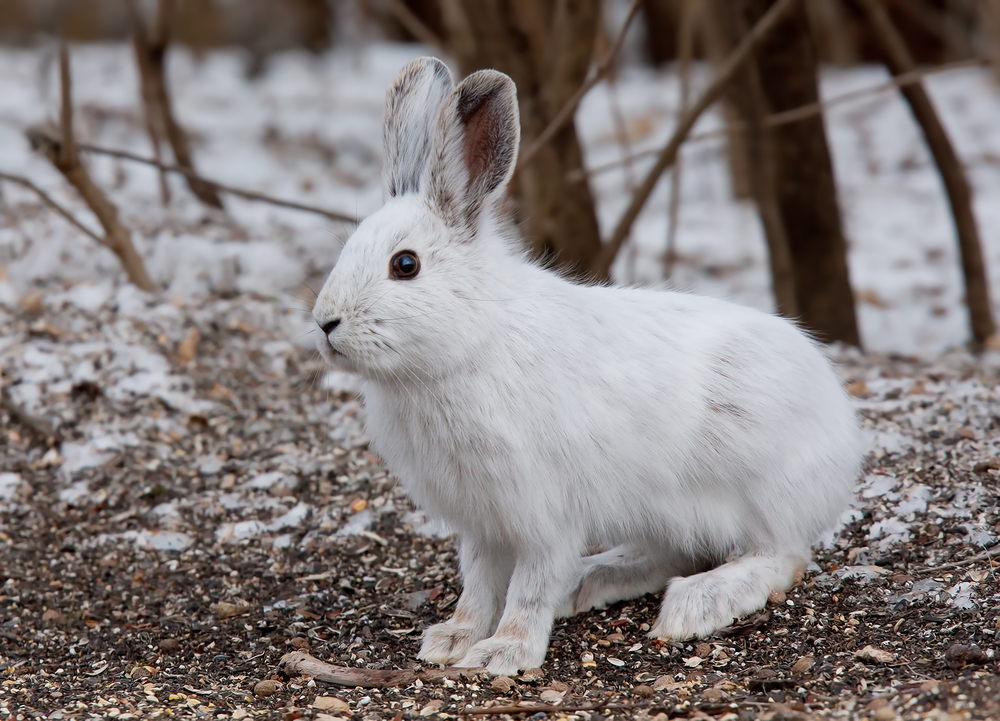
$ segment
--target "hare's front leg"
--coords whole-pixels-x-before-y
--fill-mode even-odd
[[[548,546],[519,553],[510,582],[503,614],[495,633],[490,637],[476,643],[458,665],[465,667],[484,667],[493,675],[511,675],[522,669],[539,667],[544,659],[555,614],[565,596],[567,586],[578,575],[579,556],[559,548],[557,540]]]
[[[423,661],[447,665],[454,664],[466,655],[472,645],[491,634],[503,609],[504,599],[513,568],[513,554],[507,549],[478,538],[467,537],[459,540],[459,564],[463,579],[463,589],[454,614],[448,621],[431,626],[424,631],[421,648],[417,658]]]

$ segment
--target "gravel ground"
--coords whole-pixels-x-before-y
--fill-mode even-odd
[[[287,311],[272,299],[242,295],[191,306],[159,304],[133,290],[83,286],[42,289],[0,309],[0,362],[5,393],[0,447],[0,718],[200,718],[407,719],[502,706],[521,718],[874,718],[998,718],[1000,674],[996,652],[998,580],[988,555],[1000,535],[996,451],[1000,441],[999,356],[956,353],[932,363],[835,351],[875,448],[855,506],[800,585],[764,611],[698,644],[659,643],[645,637],[659,600],[651,596],[557,623],[545,667],[513,679],[468,678],[387,688],[347,689],[281,673],[280,657],[297,649],[334,664],[369,669],[412,668],[422,629],[447,617],[460,591],[452,542],[412,508],[366,442],[350,377],[327,373],[316,356],[286,340]]]

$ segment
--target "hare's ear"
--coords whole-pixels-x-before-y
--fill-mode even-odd
[[[515,168],[520,130],[515,85],[509,77],[495,70],[480,70],[469,76],[456,87],[440,113],[433,150],[422,186],[424,192],[450,225],[465,223],[474,227],[483,207],[503,196]]]
[[[400,72],[387,93],[384,124],[384,139],[385,153],[383,172],[384,199],[419,191],[419,184],[426,166],[440,111],[454,86],[450,71],[444,63],[434,57],[422,57],[407,64]]]

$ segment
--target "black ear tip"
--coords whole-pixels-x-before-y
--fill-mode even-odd
[[[480,109],[488,101],[495,102],[499,99],[506,100],[515,114],[517,105],[516,92],[516,87],[512,79],[504,73],[490,69],[476,71],[469,75],[456,89],[458,114],[464,120]]]

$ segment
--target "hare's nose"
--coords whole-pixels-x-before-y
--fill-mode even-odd
[[[337,328],[341,321],[339,318],[335,318],[326,322],[325,324],[321,324],[320,327],[323,333],[328,336],[331,332]]]

